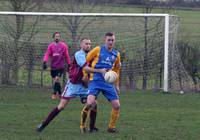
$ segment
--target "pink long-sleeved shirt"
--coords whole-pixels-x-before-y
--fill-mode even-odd
[[[63,43],[65,42],[61,42],[55,43],[57,42],[53,42],[51,43],[50,43],[44,56],[43,61],[46,62],[47,62],[50,56],[51,60],[51,68],[52,70],[63,69],[64,67],[64,59],[66,59],[67,64],[70,64],[70,57],[68,52],[68,48],[67,44]]]

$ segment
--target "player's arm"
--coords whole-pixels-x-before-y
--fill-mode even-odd
[[[50,55],[52,54],[51,49],[51,44],[50,44],[47,49],[44,56],[43,61],[43,69],[46,69],[47,67],[46,62],[47,62]]]
[[[75,56],[76,61],[79,66],[83,68],[83,72],[85,72],[84,76],[85,75],[88,75],[86,74],[92,72],[96,72],[103,73],[104,72],[103,69],[95,69],[87,65],[89,64],[86,62],[86,59],[84,55],[79,55],[79,53],[76,53]]]
[[[80,67],[84,67],[85,63],[86,65],[86,60],[85,56],[78,52],[75,53],[75,58],[77,63]]]
[[[51,44],[50,44],[47,49],[44,56],[43,61],[43,62],[47,62],[50,55],[52,54],[51,49]]]
[[[106,73],[106,69],[96,69],[91,67],[86,64],[88,63],[86,63],[83,68],[83,78],[82,79],[83,83],[87,83],[84,85],[89,85],[87,84],[89,80],[89,74],[87,73],[92,73],[96,72],[104,74]]]
[[[86,59],[85,55],[83,55],[79,52],[76,52],[75,55],[75,59],[77,63],[81,68],[84,68],[85,66],[86,64],[87,66]],[[88,81],[88,76],[85,72],[85,75],[83,69],[82,70],[83,71],[83,75],[82,80],[84,85],[87,85]]]
[[[116,60],[112,69],[112,70],[116,72],[118,76],[118,80],[119,82],[119,78],[121,66],[121,62],[120,53],[118,52]]]
[[[117,75],[117,79],[115,83],[116,88],[119,94],[119,83],[120,75],[121,65],[121,61],[120,54],[118,51],[116,62],[115,60],[114,66],[112,70],[116,72],[118,76]]]
[[[87,65],[84,67],[84,69],[85,71],[91,73],[96,73],[94,72],[105,74],[106,73],[106,69],[96,69],[91,67]]]
[[[90,63],[93,59],[94,61],[94,58],[98,56],[100,52],[100,47],[98,46],[96,47],[90,51],[87,55],[86,60],[87,63]]]
[[[96,47],[90,51],[87,55],[86,60],[87,65],[83,68],[83,72],[84,76],[87,76],[88,74],[88,72],[94,72],[97,71],[93,68],[88,66],[89,63],[90,65],[90,62],[94,60],[94,58],[98,56],[100,51],[100,47],[98,46]]]
[[[67,44],[63,44],[65,45],[65,57],[68,65],[70,65],[71,62],[70,57],[68,51],[68,45]]]

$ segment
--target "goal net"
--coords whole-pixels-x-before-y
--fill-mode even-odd
[[[130,14],[98,13],[46,13],[24,12],[0,12],[0,84],[13,84],[29,86],[40,85],[51,85],[51,79],[49,73],[49,69],[44,71],[41,69],[42,59],[48,45],[52,40],[52,34],[57,31],[61,33],[61,39],[68,44],[70,56],[72,57],[75,51],[79,50],[79,42],[82,37],[89,37],[92,42],[92,47],[99,45],[104,43],[103,37],[106,32],[113,32],[116,36],[116,43],[115,47],[121,54],[122,68],[120,82],[121,88],[134,90],[138,89],[161,90],[168,91],[193,90],[195,87],[190,77],[182,64],[176,44],[178,28],[178,17],[165,14]]]

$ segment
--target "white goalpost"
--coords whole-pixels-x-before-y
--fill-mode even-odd
[[[117,38],[116,47],[121,53],[123,63],[121,83],[122,87],[133,89],[152,89],[154,88],[161,89],[165,92],[182,89],[184,86],[185,80],[179,78],[177,69],[174,69],[180,60],[176,53],[176,39],[178,24],[177,18],[168,14],[143,14],[135,13],[137,14],[129,13],[61,13],[39,12],[0,12],[0,33],[1,41],[8,49],[8,50],[1,50],[1,54],[5,54],[9,50],[11,46],[15,46],[17,50],[15,54],[17,58],[18,68],[31,69],[32,75],[34,70],[39,69],[39,66],[42,55],[46,46],[51,40],[51,32],[58,31],[62,33],[62,38],[68,43],[71,54],[72,55],[74,51],[78,49],[78,43],[81,37],[87,36],[90,37],[94,45],[103,43],[103,35],[108,31],[114,32]],[[6,60],[0,59],[0,65],[5,64]],[[16,62],[13,60],[13,63],[8,64],[16,66]],[[182,69],[182,73],[187,74],[183,69],[179,67],[178,70]],[[37,57],[31,55],[33,52],[37,54]],[[31,53],[27,56],[21,57],[27,53]],[[14,59],[11,54],[9,54],[10,58],[9,59]],[[34,63],[31,63],[30,59],[34,59]],[[26,43],[27,41],[32,47]]]

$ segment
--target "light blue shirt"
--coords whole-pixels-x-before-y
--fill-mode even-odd
[[[75,57],[77,64],[81,67],[83,67],[86,62],[86,55],[85,51],[83,51],[82,49],[80,50],[75,53]]]
[[[69,81],[66,85],[63,96],[65,98],[69,98],[79,96],[87,96],[88,92],[88,89],[83,86],[82,83],[78,84],[74,84],[70,82]],[[86,62],[86,55],[85,51],[83,51],[82,49],[80,50],[75,53],[75,57],[77,64],[81,67],[83,67]]]

